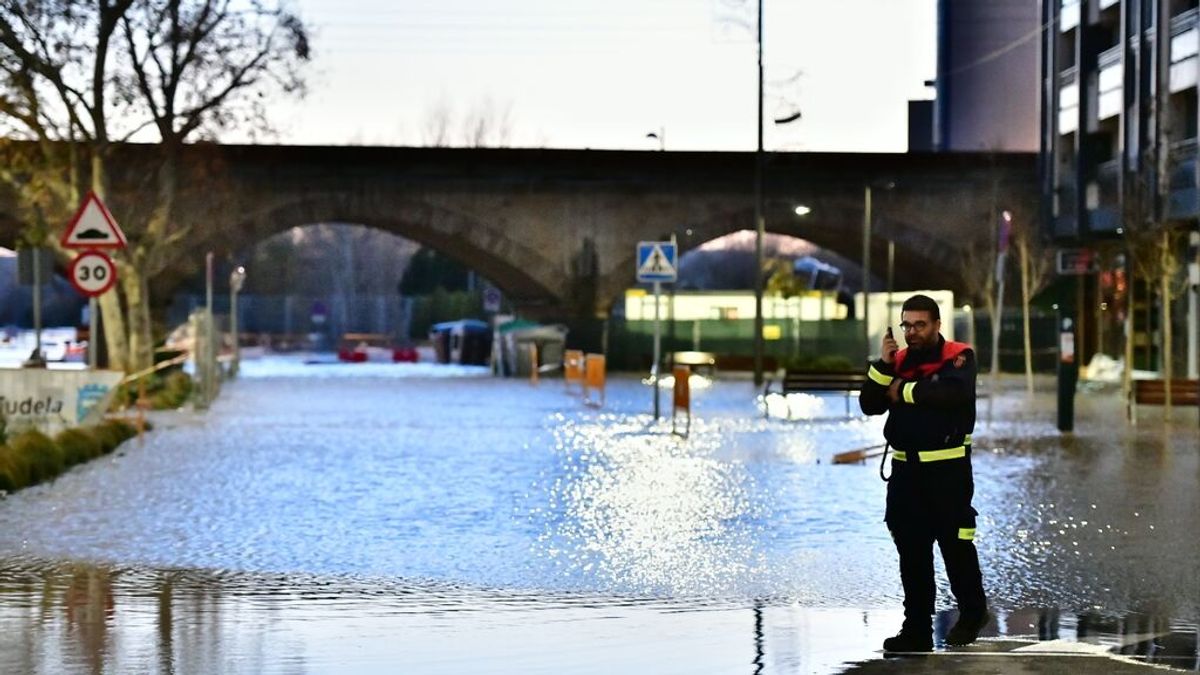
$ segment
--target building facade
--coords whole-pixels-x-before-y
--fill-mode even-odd
[[[940,0],[938,4],[938,32],[934,140],[935,148],[941,151],[1037,152],[1038,148],[1038,70],[1039,0]]]
[[[1164,227],[1184,233],[1195,230],[1200,220],[1200,173],[1197,169],[1197,139],[1200,117],[1196,94],[1200,56],[1200,0],[1042,0],[1041,91],[1041,167],[1044,219],[1051,237],[1063,244],[1086,245],[1125,238],[1129,227]],[[1186,292],[1188,309],[1175,312],[1187,336],[1187,370],[1196,375],[1196,290],[1194,285]],[[1149,344],[1161,330],[1149,310],[1133,329],[1141,345]],[[1081,309],[1086,316],[1092,305],[1103,306],[1105,288],[1089,289]],[[1177,250],[1181,269],[1189,267],[1187,236]],[[1153,369],[1161,357],[1142,360],[1143,367]],[[1156,303],[1152,290],[1146,290],[1145,307]],[[1139,316],[1137,302],[1131,302],[1129,311]]]
[[[1122,221],[1141,209],[1148,219],[1159,221],[1194,220],[1200,215],[1200,191],[1197,187],[1197,67],[1200,38],[1198,0],[1045,0],[1042,7],[1045,26],[1042,54],[1043,81],[1042,172],[1054,237],[1066,240],[1121,236]]]

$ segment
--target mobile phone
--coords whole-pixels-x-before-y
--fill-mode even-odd
[[[886,330],[887,337],[890,339],[894,339],[892,328],[891,326],[888,326]]]

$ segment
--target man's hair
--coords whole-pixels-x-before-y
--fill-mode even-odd
[[[902,306],[902,312],[910,311],[921,312],[928,312],[933,321],[940,321],[940,310],[938,304],[931,298],[922,294],[917,294],[907,299]]]

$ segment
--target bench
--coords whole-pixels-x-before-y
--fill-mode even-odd
[[[1139,379],[1133,381],[1133,394],[1130,409],[1130,418],[1135,425],[1137,422],[1137,405],[1164,405],[1166,400],[1167,382],[1161,379]],[[1172,405],[1185,406],[1200,406],[1200,380],[1171,379],[1170,386]]]
[[[859,391],[867,378],[866,374],[855,372],[812,372],[786,370],[778,372],[775,378],[768,379],[764,388],[764,403],[768,395],[776,393],[786,396],[791,393],[812,392],[842,392],[845,396],[846,417],[850,417],[850,393]],[[788,408],[788,418],[791,419],[792,413],[789,401]],[[778,380],[777,390],[773,391],[772,386]],[[768,415],[768,410],[764,404],[764,417]]]

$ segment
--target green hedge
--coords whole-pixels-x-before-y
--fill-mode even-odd
[[[108,419],[98,425],[64,430],[53,438],[39,431],[33,430],[13,435],[0,447],[0,490],[11,492],[54,478],[70,467],[111,452],[124,441],[136,435],[137,431],[133,424],[121,419]]]
[[[193,391],[194,385],[192,378],[181,370],[173,370],[164,375],[156,373],[145,377],[145,393],[148,400],[150,409],[157,410],[177,409],[185,403]],[[139,390],[137,383],[129,383],[119,386],[110,409],[120,410],[136,406]]]

